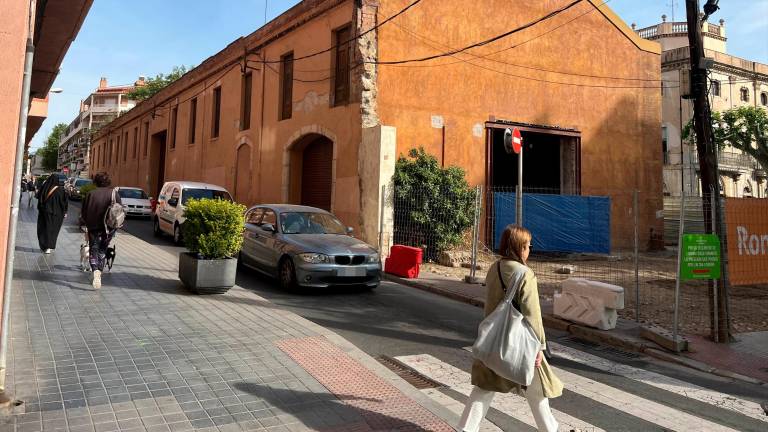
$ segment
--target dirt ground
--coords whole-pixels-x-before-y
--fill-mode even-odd
[[[673,252],[668,252],[640,254],[638,261],[637,281],[635,277],[635,265],[632,254],[617,254],[610,256],[592,256],[584,255],[557,257],[531,256],[528,263],[537,275],[540,293],[545,299],[551,299],[562,281],[570,277],[581,277],[617,285],[625,288],[625,309],[618,312],[622,318],[635,320],[636,289],[638,285],[640,296],[640,322],[654,324],[670,329],[674,320],[674,302],[676,257]],[[734,333],[768,330],[768,285],[729,287],[731,322]],[[699,281],[694,282],[686,281],[681,284],[679,310],[679,328],[683,334],[706,335],[710,333],[709,291],[707,283]],[[462,280],[471,271],[467,268],[455,268],[442,266],[434,263],[427,263],[422,266],[422,270]],[[495,259],[492,254],[480,254],[478,263],[482,268],[476,271],[477,276],[484,277],[489,266]],[[557,273],[565,265],[576,267],[572,274]]]

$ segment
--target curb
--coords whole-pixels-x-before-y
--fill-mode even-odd
[[[567,332],[580,339],[595,343],[609,345],[625,350],[644,354],[660,360],[676,364],[700,371],[761,386],[768,386],[766,382],[730,371],[716,368],[707,364],[659,349],[655,343],[639,343],[622,338],[608,332],[578,325],[558,318],[548,314],[542,314],[543,325],[547,328]],[[478,307],[483,308],[485,303],[484,299],[466,296],[415,280],[403,278],[389,274],[383,273],[383,279],[403,285],[415,288]]]

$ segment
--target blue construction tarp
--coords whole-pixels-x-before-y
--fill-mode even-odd
[[[523,225],[533,233],[532,247],[536,251],[599,253],[610,253],[610,197],[539,194],[523,194]],[[493,199],[495,224],[494,243],[497,249],[501,234],[506,226],[515,222],[516,204],[515,193],[496,192]]]

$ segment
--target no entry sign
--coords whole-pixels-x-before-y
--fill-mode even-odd
[[[680,273],[681,279],[689,280],[694,279],[720,279],[720,245],[719,238],[713,234],[687,234],[683,236]]]
[[[511,129],[506,129],[504,135],[504,143],[505,149],[508,153],[512,153],[519,154],[521,150],[522,146],[522,139],[521,134],[518,128]]]

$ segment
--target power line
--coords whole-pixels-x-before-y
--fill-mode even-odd
[[[576,0],[559,9],[557,9],[537,19],[511,30],[482,41],[474,43],[465,47],[438,54],[422,57],[403,60],[366,62],[367,63],[374,63],[384,65],[394,65],[399,64],[423,62],[435,59],[454,55],[468,50],[474,48],[487,45],[496,41],[532,27],[565,11],[573,7],[583,0]]]
[[[372,32],[401,15],[422,1],[423,0],[415,0],[398,12],[367,30],[339,44],[340,45],[345,45],[358,39]],[[318,55],[330,52],[335,49],[335,45],[326,49],[309,54],[293,58],[292,61],[302,60],[318,56]],[[267,64],[278,64],[283,62],[283,60],[266,60],[266,59],[261,62]]]
[[[500,60],[489,58],[489,55],[483,56],[478,56],[466,51],[466,54],[480,60],[487,60],[506,65],[526,69],[571,76],[605,79],[610,79],[632,81],[655,82],[679,82],[676,80],[669,80],[645,78],[606,76],[559,71],[511,63]],[[404,31],[424,41],[430,46],[430,43],[442,46],[446,48],[452,49],[454,48],[419,34],[399,24],[393,23]],[[449,63],[442,63],[438,65],[430,65],[430,67],[439,66],[446,66],[450,64],[463,63],[474,64],[465,59],[461,59],[457,57],[452,56],[460,61]],[[583,16],[597,9],[590,9],[591,10],[575,18]],[[431,45],[431,47],[440,50],[435,45]]]

